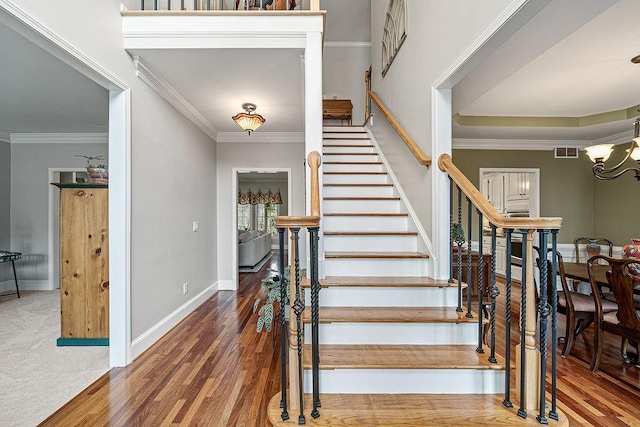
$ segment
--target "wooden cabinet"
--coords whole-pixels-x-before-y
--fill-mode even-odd
[[[486,193],[485,195],[492,206],[500,213],[505,213],[505,200],[504,196],[505,180],[505,174],[497,174],[491,175],[486,178]]]
[[[506,237],[496,237],[496,273],[504,276],[506,273]],[[483,253],[490,255],[492,250],[492,240],[491,236],[483,236]]]
[[[506,210],[511,212],[520,211],[529,211],[529,194],[530,182],[529,173],[508,173],[506,176],[506,185],[505,206]]]
[[[92,345],[108,345],[109,329],[109,265],[108,256],[109,250],[108,227],[108,191],[106,184],[70,184],[53,184],[60,188],[60,290],[61,312],[61,337],[58,341],[58,345],[87,345],[90,339]]]
[[[324,99],[323,102],[323,119],[347,120],[351,126],[352,123],[352,112],[353,106],[351,101],[347,99]]]

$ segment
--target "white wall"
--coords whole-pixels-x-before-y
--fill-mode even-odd
[[[350,99],[353,105],[352,120],[354,125],[362,124],[364,120],[366,88],[365,83],[365,72],[371,64],[371,50],[369,46],[356,45],[344,47],[330,46],[325,47],[323,55],[323,98],[331,99],[335,96],[339,99]]]
[[[0,250],[11,250],[10,239],[10,194],[11,172],[11,148],[9,143],[0,140]],[[10,277],[10,268],[6,267],[0,267],[0,282]]]
[[[232,253],[237,241],[236,232],[233,228],[233,219],[231,215],[235,215],[235,207],[232,203],[232,184],[234,168],[251,170],[266,168],[291,168],[291,207],[292,215],[304,215],[304,177],[303,173],[305,157],[304,142],[298,143],[219,143],[217,153],[217,177],[218,227],[218,276],[221,282],[232,283],[234,270],[238,268],[232,263]],[[301,250],[301,258],[305,252]]]
[[[215,283],[217,275],[215,239],[216,209],[216,159],[214,142],[136,78],[132,58],[124,51],[119,2],[99,0],[43,2],[39,0],[13,0],[14,4],[122,81],[131,88],[131,288],[132,338],[136,338],[177,310],[196,294]],[[191,232],[191,225],[194,220],[200,221],[200,232]],[[182,284],[189,280],[189,293],[182,296]],[[123,286],[113,282],[110,286]]]
[[[372,0],[371,6],[372,72],[372,88],[426,155],[431,155],[432,150],[431,139],[432,85],[455,61],[510,4],[512,0],[489,0],[481,2],[470,2],[462,0],[441,1],[431,0],[408,0],[408,24],[407,37],[385,77],[381,77],[381,44],[386,11],[389,2],[385,0]],[[431,184],[433,173],[437,173],[437,165],[429,169],[419,165],[397,137],[382,123],[384,119],[378,114],[374,119],[373,132],[376,138],[428,234],[432,236],[432,203]]]

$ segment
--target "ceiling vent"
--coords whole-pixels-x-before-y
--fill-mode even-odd
[[[577,147],[556,147],[554,151],[555,151],[555,158],[578,158],[578,151],[579,151]]]

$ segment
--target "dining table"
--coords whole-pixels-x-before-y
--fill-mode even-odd
[[[589,283],[589,275],[586,263],[563,262],[565,277]],[[609,265],[596,265],[593,266],[593,270],[596,282],[598,286],[607,286],[609,285],[605,274],[609,271]]]

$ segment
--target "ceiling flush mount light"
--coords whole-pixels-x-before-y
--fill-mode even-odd
[[[231,118],[244,130],[247,131],[249,135],[267,121],[261,115],[253,113],[256,109],[256,105],[252,103],[243,103],[242,108],[246,111],[237,114]]]
[[[640,166],[640,139],[639,135],[640,127],[640,117],[634,123],[634,136],[628,149],[625,158],[615,166],[610,168],[605,168],[604,162],[607,161],[613,151],[614,144],[605,144],[586,147],[587,154],[594,163],[592,170],[596,178],[604,180],[611,180],[617,178],[626,172],[630,171],[634,172],[636,179],[640,181],[640,167],[630,167],[620,170],[623,164],[630,158],[637,162]]]

